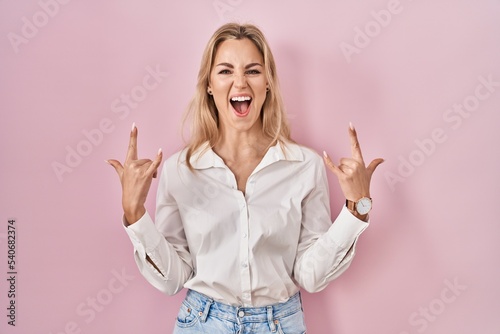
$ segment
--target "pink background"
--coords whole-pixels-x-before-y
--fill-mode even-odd
[[[185,291],[171,298],[158,292],[140,276],[133,259],[131,244],[121,226],[120,185],[114,170],[102,160],[112,158],[123,159],[132,122],[139,126],[139,155],[152,158],[160,146],[168,156],[182,147],[179,120],[194,90],[201,53],[212,32],[224,22],[235,19],[259,25],[266,34],[274,52],[295,140],[319,151],[326,150],[335,160],[350,154],[347,127],[350,120],[356,125],[366,161],[380,156],[387,160],[376,172],[371,186],[374,203],[371,225],[359,241],[357,256],[349,270],[320,294],[303,294],[309,333],[361,334],[468,333],[495,334],[500,333],[500,293],[498,201],[500,197],[499,151],[500,135],[500,2],[493,0],[470,1],[288,1],[240,0],[198,1],[0,1],[0,150],[1,162],[0,185],[0,332],[29,334],[92,333],[169,333]],[[17,327],[7,326],[7,219],[17,219]],[[334,175],[330,175],[333,213],[339,212],[343,199]],[[147,207],[153,212],[157,181],[153,183]],[[81,152],[80,157],[66,162],[69,149]],[[148,69],[162,72],[156,81],[147,77]],[[130,108],[120,100],[124,94],[133,95]],[[464,104],[462,114],[452,109]],[[67,166],[58,175],[53,168]],[[142,88],[145,77],[150,89]],[[84,133],[93,134],[93,144]],[[488,88],[481,82],[491,80]]]

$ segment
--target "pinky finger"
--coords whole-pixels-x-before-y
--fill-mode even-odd
[[[148,172],[151,173],[152,171],[153,175],[152,173],[153,178],[156,178],[158,173],[157,169],[161,163],[162,159],[162,152],[161,147],[158,151],[156,159],[154,160],[150,166],[149,165]]]

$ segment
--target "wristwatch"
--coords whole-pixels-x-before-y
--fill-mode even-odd
[[[372,208],[372,199],[367,197],[363,197],[356,202],[346,199],[346,206],[349,210],[353,211],[357,211],[360,215],[365,215],[369,213]]]

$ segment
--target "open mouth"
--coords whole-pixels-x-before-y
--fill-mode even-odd
[[[230,102],[233,108],[236,112],[238,114],[242,116],[248,114],[252,100],[253,99],[249,96],[235,96],[230,99]]]

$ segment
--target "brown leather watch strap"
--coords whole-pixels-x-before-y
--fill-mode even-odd
[[[354,211],[356,211],[356,202],[346,199],[346,206],[349,210]]]

